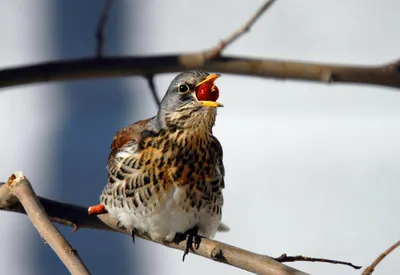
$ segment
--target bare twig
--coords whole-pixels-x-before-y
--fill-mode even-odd
[[[40,203],[27,178],[20,172],[16,172],[8,179],[8,186],[10,191],[19,201],[22,205],[35,228],[36,228],[45,243],[49,244],[70,272],[72,274],[89,274],[89,272],[80,258],[77,251],[71,247],[71,246],[49,219],[43,207]],[[15,200],[8,201],[15,204]]]
[[[222,263],[246,270],[257,274],[292,275],[307,275],[303,272],[282,264],[267,256],[248,251],[213,240],[205,238],[201,238],[200,246],[191,250],[191,253]],[[88,216],[87,209],[89,208],[55,201],[39,197],[39,199],[52,221],[71,226],[76,225],[82,228],[88,228],[112,231],[131,235],[131,231],[118,227],[117,222],[108,214],[104,214],[96,216]],[[21,213],[25,213],[24,209],[14,200],[10,200],[10,196],[4,188],[8,187],[0,184],[0,193],[3,197],[8,196],[9,200],[5,200],[0,197],[0,210],[4,210]],[[166,243],[152,240],[144,234],[137,232],[136,236],[148,240],[155,242],[174,249],[184,250],[186,245],[185,241]]]
[[[223,50],[228,46],[234,42],[244,34],[247,32],[249,32],[254,23],[260,18],[262,14],[266,12],[266,10],[272,6],[272,4],[277,0],[267,0],[252,16],[246,23],[229,36],[224,40],[221,40],[215,47],[210,49],[210,50],[205,51],[205,55],[207,59],[211,59],[216,57],[220,55]]]
[[[362,274],[363,275],[368,275],[372,274],[377,265],[389,254],[393,251],[398,247],[400,246],[400,240],[390,247],[380,255],[379,256],[371,265],[366,268]]]
[[[104,34],[105,28],[107,24],[110,11],[111,11],[113,0],[105,0],[105,3],[103,8],[102,13],[99,19],[96,30],[96,56],[99,58],[103,56],[104,42],[105,41]]]
[[[321,262],[335,264],[346,265],[354,268],[355,269],[360,269],[363,267],[361,266],[356,266],[349,262],[345,262],[341,261],[333,260],[322,258],[318,258],[308,257],[300,255],[294,256],[287,256],[287,254],[285,253],[280,256],[276,258],[273,258],[277,261],[282,263],[285,262],[294,262],[298,261],[315,262]]]
[[[262,59],[255,59],[235,57],[218,57],[206,62],[202,53],[189,54],[166,56],[142,57],[105,57],[100,59],[92,58],[51,62],[14,68],[0,70],[0,88],[32,83],[108,77],[117,77],[137,75],[143,76],[194,69],[201,69],[215,72],[272,78],[317,81],[325,83],[358,83],[400,88],[400,62],[394,62],[388,65],[376,66],[353,66],[311,63]]]
[[[154,100],[159,108],[160,108],[161,104],[161,102],[157,94],[157,93],[154,82],[154,75],[148,75],[150,76],[146,76],[147,81],[152,95]]]

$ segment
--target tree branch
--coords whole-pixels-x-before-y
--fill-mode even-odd
[[[395,62],[388,65],[376,66],[353,66],[325,64],[265,59],[255,59],[236,57],[217,57],[209,61],[205,59],[203,53],[146,57],[105,57],[100,59],[90,58],[58,61],[0,70],[0,88],[33,83],[111,77],[117,77],[137,75],[144,77],[160,73],[177,72],[193,69],[200,69],[225,73],[273,78],[315,81],[326,83],[359,83],[400,88],[400,62]]]
[[[398,247],[400,246],[400,241],[399,241],[390,247],[379,256],[371,265],[366,268],[362,274],[363,275],[368,275],[372,274],[377,265],[389,254],[393,251]]]
[[[213,240],[205,238],[201,238],[201,242],[198,248],[191,250],[191,253],[245,270],[258,274],[291,275],[305,275],[308,274],[280,263],[267,256],[248,251]],[[76,225],[80,228],[88,228],[112,231],[131,235],[131,231],[119,228],[116,221],[111,218],[109,214],[104,214],[96,216],[88,216],[86,207],[69,204],[38,197],[50,219],[54,222],[70,226]],[[0,210],[4,210],[21,213],[26,213],[23,208],[8,190],[7,185],[0,183]],[[178,243],[173,242],[169,243],[156,242],[158,243],[168,247],[181,250],[185,250],[185,240]],[[136,236],[148,240],[155,242],[145,235],[138,232]]]
[[[161,101],[158,96],[157,93],[154,82],[154,75],[145,76],[148,83],[150,90],[154,100],[158,107],[159,109],[161,105]]]
[[[111,11],[113,0],[105,0],[105,3],[103,8],[102,13],[99,19],[96,30],[96,54],[97,58],[99,58],[103,56],[103,52],[104,44],[105,40],[104,35],[105,28],[107,24],[110,11]]]
[[[289,256],[285,253],[280,256],[274,259],[279,262],[283,263],[284,262],[294,262],[298,261],[313,262],[320,262],[333,264],[337,264],[349,266],[355,269],[360,269],[363,267],[361,266],[357,266],[349,262],[340,261],[322,258],[318,258],[308,257],[300,255],[294,256]]]
[[[205,54],[208,59],[212,59],[218,56],[220,56],[222,51],[228,46],[234,42],[243,35],[247,32],[249,32],[254,23],[260,18],[262,14],[266,12],[266,10],[272,6],[272,4],[277,0],[268,0],[260,7],[246,23],[229,36],[224,40],[221,40],[215,47],[210,49],[210,50],[205,51]]]
[[[69,244],[58,230],[52,223],[47,216],[43,207],[40,203],[29,182],[22,172],[15,172],[8,180],[8,189],[19,201],[25,210],[32,223],[43,239],[55,252],[64,264],[72,274],[90,274],[86,267],[80,258],[77,251]],[[7,200],[3,200],[16,203],[15,199],[10,200],[10,195]],[[5,185],[1,187],[5,189],[7,186]]]

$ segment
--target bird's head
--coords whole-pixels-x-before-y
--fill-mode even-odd
[[[157,116],[160,126],[168,128],[190,128],[198,130],[206,130],[210,131],[215,122],[216,112],[216,107],[222,107],[223,105],[217,102],[219,94],[218,88],[214,85],[214,81],[221,75],[217,74],[212,74],[202,71],[195,70],[181,73],[173,79],[161,103],[161,106]]]

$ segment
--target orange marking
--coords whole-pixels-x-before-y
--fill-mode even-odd
[[[90,206],[88,209],[88,215],[95,215],[102,214],[106,212],[105,207],[103,204],[97,204],[99,205]]]

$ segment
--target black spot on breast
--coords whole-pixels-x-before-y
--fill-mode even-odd
[[[150,177],[148,176],[144,176],[143,181],[144,179],[144,184],[146,185],[150,183]]]
[[[153,185],[157,185],[158,183],[158,179],[155,177],[153,177]]]
[[[181,135],[182,135],[184,131],[178,131],[177,135],[176,135],[178,139]]]
[[[157,177],[159,178],[157,179],[162,179],[164,173],[165,172],[161,171],[159,172]]]
[[[218,192],[220,189],[220,180],[218,179],[219,180],[215,180],[210,183],[212,188],[212,192]]]
[[[117,179],[119,180],[123,180],[124,179],[124,175],[119,171],[117,171],[116,176]]]
[[[184,168],[184,167],[182,164],[177,170],[174,175],[174,179],[176,180],[180,178],[181,178]]]
[[[118,185],[116,189],[115,187],[115,190],[116,196],[120,196],[121,195],[121,191],[119,186]]]
[[[196,170],[195,169],[194,163],[193,162],[189,162],[188,166],[189,164],[189,169],[192,171]]]
[[[132,201],[134,205],[135,209],[136,208],[140,205],[139,204],[136,200],[137,199],[133,199]]]
[[[160,162],[157,167],[160,169],[164,166],[165,162],[163,158],[161,158]]]
[[[133,197],[135,193],[133,190],[125,190],[125,197],[129,198],[127,197]]]

